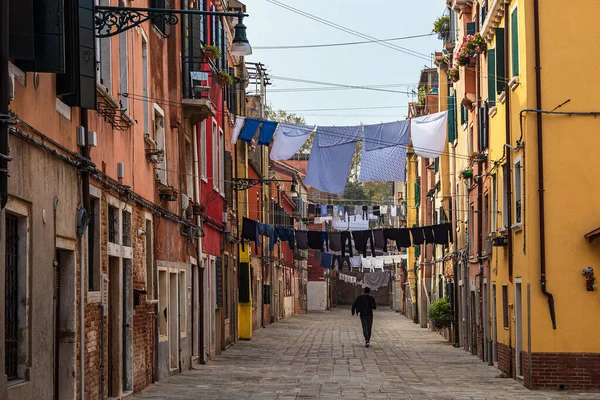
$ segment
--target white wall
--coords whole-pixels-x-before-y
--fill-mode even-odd
[[[326,282],[316,281],[308,281],[307,284],[307,305],[308,311],[327,311],[327,286]]]

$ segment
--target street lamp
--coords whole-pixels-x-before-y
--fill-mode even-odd
[[[243,23],[243,18],[239,16],[238,21],[234,28],[235,32],[233,42],[231,49],[231,54],[235,56],[246,56],[252,54],[252,49],[246,35],[246,27]]]

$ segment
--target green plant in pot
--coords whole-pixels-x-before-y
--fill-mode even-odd
[[[218,47],[214,46],[204,46],[203,48],[204,54],[211,58],[216,60],[220,59],[221,55],[221,51]]]
[[[468,178],[472,178],[473,176],[473,171],[469,169],[465,170],[462,173],[463,178],[467,179]]]
[[[220,71],[217,76],[217,78],[221,84],[222,85],[230,86],[233,82],[233,78],[226,72],[222,71]]]
[[[434,23],[433,29],[432,30],[434,33],[443,34],[450,30],[450,17],[448,16],[442,16],[437,19]]]
[[[444,297],[444,298],[433,302],[429,307],[428,313],[428,317],[432,322],[434,326],[438,329],[443,329],[448,328],[452,325],[453,317],[452,306],[448,297]]]

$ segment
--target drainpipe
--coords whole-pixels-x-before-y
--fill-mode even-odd
[[[488,327],[486,322],[485,307],[486,302],[484,296],[488,295],[484,289],[484,277],[482,253],[482,248],[483,242],[482,240],[483,234],[482,230],[483,226],[483,180],[481,175],[482,171],[482,162],[478,161],[478,171],[479,175],[478,179],[477,200],[477,205],[478,209],[477,216],[477,229],[478,233],[477,238],[477,250],[476,254],[480,271],[479,289],[480,291],[480,300],[483,300],[480,306],[480,320],[483,327],[483,336],[482,361],[485,361],[488,352],[486,344],[488,331]]]
[[[105,383],[105,370],[104,349],[105,345],[104,326],[104,304],[100,303],[99,305],[100,311],[100,348],[101,352],[100,359],[100,368],[101,372],[100,387],[100,398],[103,399]],[[154,384],[154,378],[153,381]]]
[[[10,161],[9,153],[8,136],[9,88],[8,53],[9,41],[9,0],[0,0],[0,96],[0,209],[4,208],[8,199],[8,161]]]
[[[83,254],[85,232],[85,228],[88,224],[91,213],[90,186],[89,172],[86,167],[88,167],[90,162],[90,150],[88,144],[87,134],[88,130],[88,109],[80,108],[80,123],[84,130],[84,145],[81,149],[81,154],[84,160],[83,168],[80,170],[82,181],[82,194],[85,213],[83,217],[84,221],[84,227],[80,241],[81,252],[80,257],[80,298],[83,299],[85,291],[85,264]],[[85,328],[85,315],[83,302],[81,302],[80,311],[80,381],[80,396],[82,400],[85,398]]]
[[[57,230],[56,226],[57,220],[57,212],[58,198],[54,196],[53,203],[53,229],[54,251],[53,268],[54,272],[53,297],[53,313],[54,311],[53,332],[54,337],[53,344],[54,370],[54,395],[57,400],[59,397],[59,356],[60,352],[59,350],[60,336],[59,332],[60,326],[60,310],[59,306],[60,298],[60,273],[56,246],[57,240]],[[82,250],[82,245],[79,249]],[[80,244],[81,246],[81,238],[80,240]]]
[[[508,235],[508,276],[511,283],[513,282],[513,242],[511,225],[512,221],[512,181],[509,176],[504,178],[507,184],[507,191],[509,198],[507,202],[508,226],[507,225]],[[511,129],[510,106],[510,98],[508,84],[505,84],[505,89],[506,93],[505,100],[505,125],[506,137],[505,141],[510,147],[511,143]],[[504,46],[505,50],[509,48],[510,26],[507,22],[509,17],[508,7],[505,7],[504,14],[505,25]],[[506,157],[507,171],[510,172],[511,160],[511,152],[504,149]],[[505,71],[509,72],[509,57],[505,57]]]
[[[537,113],[537,132],[539,191],[540,232],[540,268],[541,288],[542,292],[548,299],[548,303],[553,329],[556,329],[556,320],[553,295],[547,291],[546,268],[545,219],[544,177],[543,140],[543,123],[541,113]],[[538,110],[542,110],[542,101],[540,47],[540,29],[539,6],[539,0],[534,0],[534,24],[536,76],[536,106]]]

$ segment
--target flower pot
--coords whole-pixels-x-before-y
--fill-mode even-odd
[[[462,172],[462,174],[463,178],[467,179],[468,178],[472,178],[473,176],[473,171],[471,170],[466,170]]]

